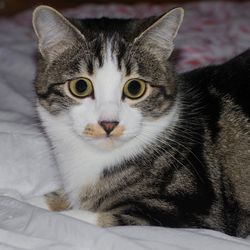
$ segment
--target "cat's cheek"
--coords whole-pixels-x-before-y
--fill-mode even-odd
[[[142,122],[143,118],[139,110],[129,107],[129,105],[125,104],[124,104],[122,108],[121,115],[121,124],[123,124],[125,128],[123,135],[122,134],[121,140],[127,140],[136,136],[139,134],[142,127]]]
[[[72,127],[75,132],[80,136],[84,136],[84,133],[83,133],[85,129],[88,124],[92,124],[96,123],[97,119],[97,115],[95,111],[94,106],[91,101],[86,102],[74,107],[70,110],[69,115],[69,125],[70,123]]]

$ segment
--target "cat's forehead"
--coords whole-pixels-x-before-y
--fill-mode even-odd
[[[114,52],[112,40],[110,40],[105,42],[99,56],[97,54],[97,57],[92,61],[93,65],[94,63],[93,72],[87,72],[88,73],[90,78],[93,80],[93,84],[100,84],[102,83],[106,85],[104,86],[112,86],[112,85],[120,83],[126,74],[126,70],[122,67],[119,66],[119,58],[117,52]],[[82,75],[86,74],[86,67],[82,67]]]
[[[69,19],[72,24],[80,31],[82,32],[88,41],[95,40],[101,34],[103,34],[105,38],[111,37],[115,34],[119,34],[119,37],[123,37],[126,41],[132,40],[155,21],[158,17],[152,17],[144,19],[138,19],[134,18],[126,19],[119,19],[103,17],[104,18],[84,19]]]
[[[50,82],[66,81],[73,78],[85,76],[93,77],[100,72],[104,72],[112,78],[112,74],[119,72],[124,78],[137,77],[152,81],[156,84],[160,84],[164,81],[166,68],[168,68],[167,61],[162,61],[153,53],[143,48],[134,47],[132,43],[126,41],[123,37],[116,33],[107,37],[102,33],[98,33],[94,39],[87,42],[87,46],[83,43],[80,42],[55,59],[55,60],[48,68],[48,75],[51,79]]]
[[[54,61],[48,68],[48,75],[51,82],[66,81],[72,78],[90,75],[95,75],[109,61],[110,66],[110,60],[106,59],[111,57],[117,71],[121,72],[125,76],[132,76],[137,75],[149,80],[153,80],[156,84],[161,84],[162,73],[162,69],[166,70],[166,60],[162,61],[160,56],[158,56],[153,52],[146,48],[140,46],[136,47],[133,40],[147,27],[154,22],[155,17],[144,19],[112,19],[108,18],[94,19],[70,19],[70,22],[85,36],[85,41],[80,40],[76,40],[74,46],[71,47],[61,55],[57,57]]]
[[[131,60],[130,54],[131,44],[118,35],[113,33],[113,36],[106,37],[104,34],[98,34],[96,38],[88,43],[87,50],[89,50],[89,54],[85,61],[87,68],[89,74],[95,74],[104,67],[106,68],[112,64],[112,69],[115,68],[119,71],[123,72],[128,76],[131,72],[132,63],[136,61]]]
[[[108,61],[107,58],[112,57],[112,61],[116,63],[118,71],[124,71],[126,75],[133,74],[136,69],[139,70],[138,64],[143,64],[141,71],[143,71],[145,67],[148,68],[146,64],[150,64],[150,68],[152,68],[152,61],[158,69],[157,61],[154,54],[153,54],[148,51],[143,50],[134,46],[134,40],[141,32],[143,30],[153,22],[155,17],[144,19],[113,19],[107,18],[95,19],[71,20],[72,23],[84,34],[86,45],[81,44],[74,48],[81,47],[81,49],[74,51],[79,55],[74,55],[77,57],[82,53],[80,60],[83,61],[83,66],[85,66],[89,74],[93,73],[103,67],[104,63]],[[142,72],[145,77],[147,72],[151,75],[150,69],[146,72]]]

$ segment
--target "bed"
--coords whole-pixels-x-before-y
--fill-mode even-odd
[[[9,18],[0,18],[0,25],[0,249],[16,250],[33,249],[59,250],[89,249],[93,250],[130,249],[136,250],[145,249],[159,250],[163,249],[174,250],[204,250],[208,249],[225,250],[245,250],[250,249],[250,237],[243,239],[232,237],[219,232],[201,229],[175,229],[155,227],[128,227],[100,228],[66,216],[58,213],[48,211],[28,204],[26,200],[54,190],[60,187],[60,179],[53,156],[50,151],[49,145],[39,125],[35,110],[35,99],[33,82],[35,71],[35,54],[36,46],[34,33],[31,26],[31,9]],[[178,72],[183,72],[204,65],[220,63],[242,52],[250,47],[250,2],[237,3],[229,2],[196,2],[182,5],[186,11],[184,23],[176,40],[176,49],[172,59],[176,63]],[[98,17],[103,16],[122,17],[142,17],[159,14],[173,7],[173,5],[167,4],[156,5],[150,4],[138,4],[133,6],[112,4],[108,5],[100,5],[88,4],[64,11],[65,15],[73,17]]]

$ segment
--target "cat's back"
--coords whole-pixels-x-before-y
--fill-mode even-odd
[[[198,88],[202,88],[211,92],[216,91],[219,96],[228,96],[228,98],[232,98],[233,102],[241,108],[245,115],[250,116],[250,98],[249,100],[250,92],[250,49],[223,64],[219,65],[210,66],[202,68],[183,74],[184,80],[192,85]]]
[[[217,185],[218,190],[224,203],[224,207],[228,210],[228,214],[237,214],[237,220],[235,215],[230,217],[237,221],[246,220],[240,224],[245,228],[237,229],[245,231],[250,230],[250,197],[249,193],[250,187],[250,94],[250,50],[247,51],[225,63],[221,65],[203,68],[184,74],[183,77],[186,82],[201,90],[203,94],[203,101],[201,102],[204,108],[206,129],[204,139],[204,153],[211,176],[212,182]]]
[[[212,82],[212,86],[216,88],[220,92],[224,94],[228,94],[233,100],[235,104],[241,108],[245,115],[250,116],[250,98],[249,100],[250,92],[250,49],[236,57],[224,64],[220,66],[222,68],[217,72],[219,81]]]

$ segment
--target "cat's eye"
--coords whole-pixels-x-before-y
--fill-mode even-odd
[[[69,89],[72,95],[78,98],[84,98],[89,96],[93,94],[93,87],[92,83],[89,79],[85,78],[81,77],[83,78],[74,79],[69,81]]]
[[[123,91],[124,96],[129,98],[132,99],[138,99],[144,95],[146,91],[146,84],[143,80],[137,79],[131,79],[127,81],[124,86]]]

